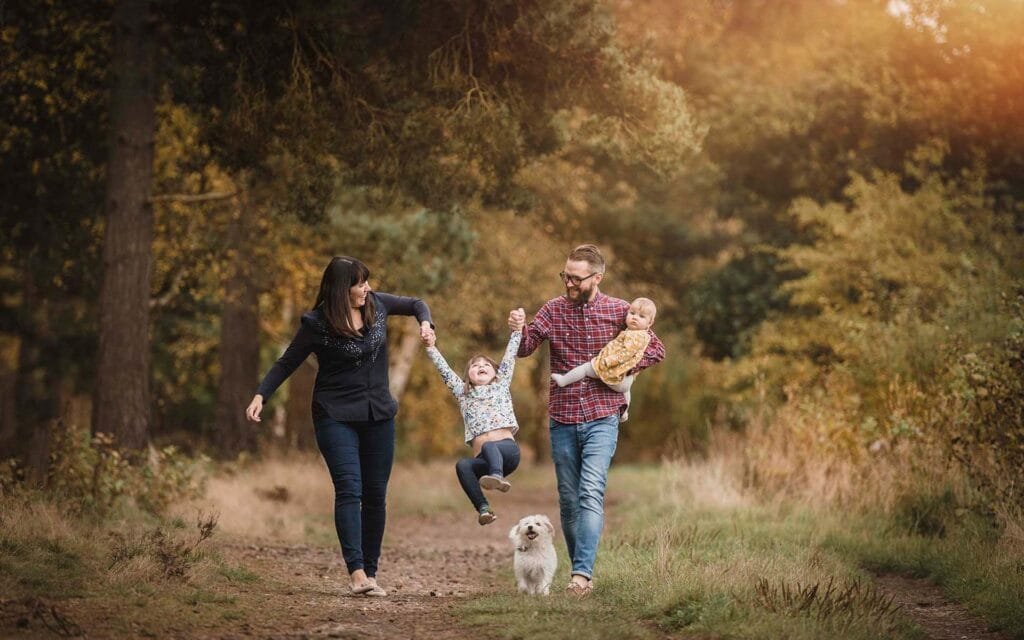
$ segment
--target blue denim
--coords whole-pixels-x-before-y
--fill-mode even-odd
[[[604,521],[604,497],[609,468],[616,449],[619,427],[619,416],[614,414],[594,421],[577,424],[565,424],[550,419],[551,452],[556,474],[562,527],[572,565],[571,574],[591,578]]]
[[[481,511],[488,503],[479,484],[480,477],[487,474],[503,477],[509,475],[517,469],[520,461],[520,449],[515,440],[510,438],[484,443],[480,454],[474,458],[462,458],[456,464],[457,477],[464,491],[477,511]]]
[[[322,417],[315,422],[315,429],[317,444],[328,468],[335,490],[335,520],[336,530],[348,572],[363,569],[370,578],[376,575],[386,520],[386,493],[393,462],[395,446],[395,420],[341,422],[328,417]]]

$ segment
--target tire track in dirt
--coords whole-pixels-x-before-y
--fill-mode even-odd
[[[912,578],[890,574],[884,574],[875,577],[877,584],[882,593],[893,598],[893,602],[901,607],[902,612],[916,623],[927,633],[930,640],[1012,640],[1009,636],[999,632],[989,630],[984,620],[970,612],[962,605],[946,598],[940,587],[928,579]]]

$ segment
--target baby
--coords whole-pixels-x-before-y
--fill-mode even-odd
[[[657,312],[654,301],[641,297],[636,299],[630,304],[625,321],[626,328],[603,347],[596,357],[563,374],[552,373],[551,378],[561,387],[580,381],[585,377],[598,378],[612,389],[624,394],[627,409],[622,413],[622,422],[628,420],[628,411],[630,400],[630,388],[633,382],[634,376],[628,374],[641,359],[650,341],[650,330]]]

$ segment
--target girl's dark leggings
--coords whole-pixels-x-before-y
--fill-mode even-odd
[[[456,471],[461,486],[475,508],[479,512],[488,503],[479,484],[480,477],[488,474],[502,477],[510,475],[518,467],[520,460],[520,450],[515,440],[511,438],[488,442],[483,445],[480,454],[474,458],[462,458],[456,464]]]

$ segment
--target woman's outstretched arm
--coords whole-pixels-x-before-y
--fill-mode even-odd
[[[276,390],[312,352],[314,347],[314,333],[301,322],[298,331],[285,351],[266,374],[260,383],[255,396],[246,411],[247,418],[252,421],[259,422],[263,404]]]

